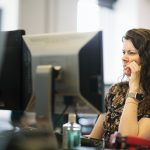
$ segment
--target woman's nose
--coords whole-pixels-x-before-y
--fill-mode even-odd
[[[124,61],[128,60],[128,56],[126,52],[124,55],[123,53],[122,60]]]

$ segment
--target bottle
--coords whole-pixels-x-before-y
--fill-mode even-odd
[[[80,139],[81,133],[81,127],[80,125],[76,123],[76,114],[70,113],[68,117],[68,123],[63,124],[63,149],[68,149],[80,146],[81,144],[81,137]]]

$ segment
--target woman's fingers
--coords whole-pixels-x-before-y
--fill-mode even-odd
[[[141,70],[141,66],[139,65],[134,61],[132,62],[128,65],[126,66],[130,68],[131,72],[131,73],[138,72]]]

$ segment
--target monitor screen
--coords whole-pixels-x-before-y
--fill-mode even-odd
[[[22,35],[26,35],[24,30],[14,30],[12,31],[0,31],[0,109],[9,110],[25,110],[27,104],[32,94],[31,77],[31,56],[28,51],[23,51],[23,42]]]
[[[50,65],[53,68],[60,68],[58,78],[54,82],[54,86],[53,92],[55,96],[53,97],[64,97],[72,98],[76,101],[81,101],[88,105],[93,110],[96,112],[103,112],[104,108],[104,92],[103,69],[103,61],[102,30],[97,32],[89,32],[81,33],[77,32],[59,33],[33,34],[35,35],[24,35],[23,37],[25,44],[31,53],[32,61],[32,69],[33,93],[41,93],[41,96],[49,88],[48,85],[53,83],[53,82],[49,82],[49,79],[42,81],[42,77],[37,77],[37,67]],[[36,84],[38,80],[42,84]],[[38,92],[35,91],[38,90]],[[43,101],[43,99],[40,100]]]

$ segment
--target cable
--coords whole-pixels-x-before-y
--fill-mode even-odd
[[[57,122],[55,124],[55,127],[57,127],[63,118],[65,113],[69,107],[70,106],[73,104],[73,96],[64,96],[64,101],[65,107],[61,114],[59,116],[57,120],[53,122]]]

